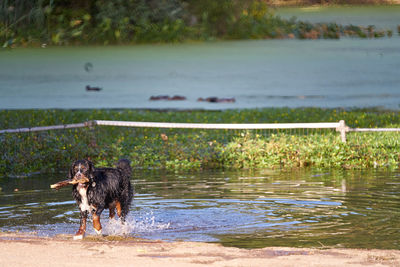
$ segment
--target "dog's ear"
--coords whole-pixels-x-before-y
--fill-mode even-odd
[[[94,174],[95,168],[93,163],[89,160],[87,160],[87,161],[89,168],[89,179],[93,180],[94,178]]]
[[[73,163],[70,168],[68,174],[68,178],[71,179],[75,176],[74,175],[73,171],[75,163]]]

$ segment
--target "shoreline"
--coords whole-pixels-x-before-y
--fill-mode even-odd
[[[223,246],[218,244],[195,242],[170,242],[146,240],[142,239],[115,240],[104,238],[95,238],[89,237],[81,241],[73,241],[70,235],[62,235],[51,238],[39,237],[34,235],[14,233],[0,233],[0,265],[23,266],[47,266],[51,260],[52,266],[108,266],[112,264],[118,266],[179,266],[366,266],[400,266],[400,251],[396,250],[336,249],[338,248],[319,249],[280,247],[268,247],[260,249],[243,249]]]
[[[349,6],[347,7],[356,6],[393,6],[400,5],[400,0],[383,0],[379,1],[371,0],[370,1],[366,0],[342,1],[344,2],[338,1],[332,3],[328,0],[327,1],[321,0],[320,3],[316,3],[316,1],[304,0],[267,0],[267,4],[272,7],[275,8],[289,7],[294,8],[299,7],[297,8],[312,7],[332,7]]]
[[[39,27],[48,30],[39,32],[29,26],[33,20],[25,17],[20,13],[10,22],[4,19],[3,23],[7,30],[0,34],[3,49],[11,49],[17,47],[30,47],[65,46],[72,47],[82,45],[127,45],[171,43],[202,42],[221,40],[304,39],[339,39],[343,37],[372,38],[392,37],[393,33],[392,29],[377,30],[373,27],[364,27],[352,25],[309,23],[275,16],[271,10],[288,7],[297,8],[314,8],[334,6],[400,6],[400,0],[354,0],[350,1],[308,0],[268,0],[264,1],[255,1],[248,5],[239,5],[232,1],[232,7],[228,9],[215,9],[209,12],[216,17],[202,19],[203,10],[195,5],[191,9],[181,3],[177,9],[183,12],[172,20],[164,14],[157,20],[145,26],[134,22],[129,13],[126,14],[122,24],[116,17],[103,17],[105,11],[82,8],[83,16],[67,18],[71,21],[67,23],[56,19],[60,15],[54,11],[44,15]],[[104,28],[101,19],[95,19],[98,17],[110,19],[111,28]],[[55,10],[62,8],[69,9],[64,15],[70,13],[73,8],[60,4]],[[11,14],[15,7],[5,8],[5,14]],[[251,10],[258,5],[261,13],[255,13]],[[253,21],[257,27],[251,26],[248,21]],[[155,30],[150,31],[147,29],[151,24]],[[231,20],[226,20],[223,16],[236,18]],[[367,24],[373,26],[373,22]],[[43,7],[36,7],[40,10]],[[25,9],[30,9],[26,5]]]

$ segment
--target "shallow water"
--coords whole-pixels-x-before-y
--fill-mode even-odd
[[[150,239],[216,242],[229,246],[246,247],[285,246],[308,247],[322,247],[326,246],[400,249],[400,228],[398,222],[400,218],[400,172],[366,171],[329,171],[311,170],[291,171],[265,170],[254,172],[225,172],[221,171],[179,174],[167,174],[160,172],[136,172],[133,179],[136,189],[135,197],[126,224],[122,227],[118,221],[107,220],[108,212],[103,212],[102,219],[105,235],[126,235]],[[70,188],[64,188],[59,191],[50,190],[48,185],[64,178],[63,174],[47,176],[43,175],[27,178],[0,178],[0,230],[22,231],[35,232],[40,235],[51,236],[58,234],[74,234],[79,226],[79,215],[78,210],[72,198]],[[88,235],[94,234],[91,224],[89,224]]]

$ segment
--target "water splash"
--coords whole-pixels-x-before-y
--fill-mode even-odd
[[[143,234],[149,234],[170,229],[171,225],[169,222],[165,223],[165,222],[158,221],[156,217],[152,211],[148,211],[141,214],[134,214],[127,217],[125,222],[115,219],[111,219],[107,222],[104,225],[103,233],[107,235],[121,235],[125,236]]]

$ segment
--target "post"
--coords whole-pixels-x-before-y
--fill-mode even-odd
[[[345,143],[346,143],[346,133],[349,129],[349,127],[347,127],[344,120],[340,120],[339,122],[339,126],[336,129],[336,131],[340,132],[341,137],[341,141]]]
[[[88,121],[84,122],[85,127],[87,127],[92,130],[94,129],[94,125],[95,127],[96,125],[95,121],[91,120],[92,121]]]

